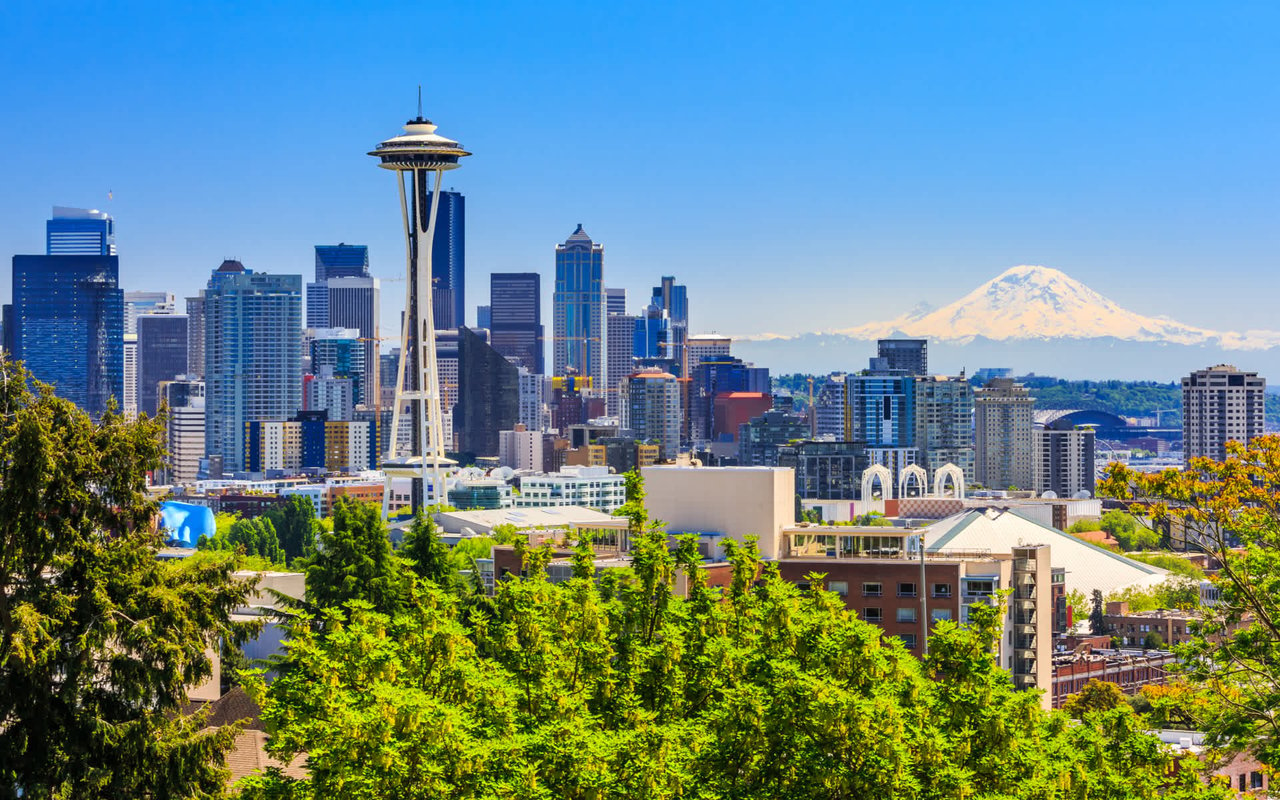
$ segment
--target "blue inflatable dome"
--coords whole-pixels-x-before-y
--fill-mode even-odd
[[[201,535],[214,536],[216,529],[215,517],[211,509],[201,505],[171,501],[166,501],[161,504],[160,511],[162,519],[162,527],[171,546],[194,548]]]

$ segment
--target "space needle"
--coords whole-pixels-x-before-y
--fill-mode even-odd
[[[435,323],[433,317],[432,250],[443,171],[457,169],[460,159],[471,154],[454,141],[436,134],[437,126],[422,116],[420,89],[418,116],[404,125],[404,133],[383,142],[367,155],[378,158],[380,167],[396,172],[407,249],[405,310],[403,318],[389,449],[382,464],[385,477],[383,513],[388,513],[393,478],[411,478],[411,502],[414,510],[445,501],[444,471],[456,464],[445,456]],[[411,422],[410,452],[401,454],[397,445],[401,414],[405,403],[409,406]]]

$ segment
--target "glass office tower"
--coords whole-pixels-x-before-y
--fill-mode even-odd
[[[535,374],[545,374],[543,337],[544,333],[541,317],[540,275],[536,273],[492,273],[490,283],[489,325],[480,325],[490,329],[492,346],[505,357]]]
[[[432,252],[433,306],[435,329],[454,329],[465,323],[465,198],[461,193],[442,189],[439,194],[439,200]]]
[[[603,245],[594,243],[580,223],[574,233],[563,243],[556,247],[555,293],[553,298],[554,318],[554,376],[564,376],[570,368],[579,375],[591,378],[594,387],[604,387],[606,376],[604,367],[606,302],[602,278],[603,258]]]
[[[18,255],[13,257],[13,358],[23,360],[36,379],[53,385],[57,394],[73,402],[95,417],[105,412],[111,398],[124,403],[124,315],[123,294],[118,285],[118,257],[113,255]]]
[[[95,209],[84,209],[54,206],[51,219],[46,222],[46,255],[79,255],[116,256],[113,219],[107,214]]]

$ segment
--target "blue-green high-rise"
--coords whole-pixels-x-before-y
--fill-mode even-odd
[[[246,422],[266,420],[277,421],[290,419],[301,407],[302,367],[302,276],[253,273],[237,261],[225,261],[210,277],[204,300],[205,328],[206,448],[210,456],[220,457],[224,471],[244,471]]]
[[[580,224],[564,243],[556,246],[556,267],[553,303],[554,320],[553,367],[555,376],[564,376],[567,370],[574,370],[577,374],[591,379],[596,394],[605,389],[605,327],[606,301],[602,276],[603,262],[603,246],[592,241]]]

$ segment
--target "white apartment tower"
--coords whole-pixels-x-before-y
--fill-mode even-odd
[[[976,482],[988,489],[1031,488],[1035,479],[1035,445],[1033,423],[1034,399],[1026,387],[1007,378],[995,378],[974,393],[975,424],[974,439],[976,452],[975,475]]]
[[[1182,379],[1184,444],[1184,464],[1200,456],[1223,462],[1226,457],[1226,442],[1231,441],[1247,443],[1264,432],[1264,409],[1266,381],[1255,372],[1244,372],[1231,365],[1216,365],[1193,373]]]

